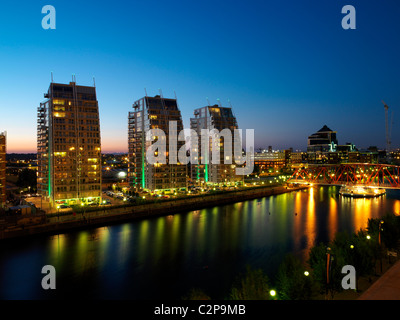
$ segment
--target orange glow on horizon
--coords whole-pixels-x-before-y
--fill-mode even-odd
[[[7,134],[7,144],[6,149],[7,153],[37,153],[36,135],[34,139],[30,139],[28,140],[21,137],[16,137],[12,136],[8,131]]]

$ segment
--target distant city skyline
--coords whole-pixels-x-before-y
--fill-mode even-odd
[[[398,61],[400,46],[398,39],[400,4],[392,1],[369,2],[353,0],[348,3],[336,1],[324,2],[313,0],[300,2],[296,0],[270,1],[217,1],[205,0],[200,2],[176,1],[123,1],[87,3],[55,0],[50,3],[56,10],[57,24],[55,30],[44,30],[41,25],[43,3],[35,1],[22,1],[16,9],[12,2],[3,3],[0,15],[0,58],[3,64],[0,79],[0,131],[7,131],[7,153],[36,153],[36,112],[51,81],[51,71],[55,82],[68,84],[75,73],[77,85],[90,86],[95,78],[100,114],[102,153],[128,153],[128,113],[132,108],[132,103],[146,94],[156,96],[160,88],[165,98],[177,98],[185,129],[189,129],[194,110],[220,101],[224,107],[232,105],[240,129],[255,129],[255,148],[267,148],[270,144],[275,149],[307,149],[307,137],[325,125],[336,131],[339,144],[350,142],[361,148],[372,146],[385,147],[385,117],[382,99],[389,105],[389,115],[393,112],[392,148],[400,148],[400,123],[396,120],[400,114],[400,65]],[[343,30],[341,8],[346,4],[354,5],[357,13],[357,30]]]

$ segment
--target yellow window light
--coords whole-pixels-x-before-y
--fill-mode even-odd
[[[65,100],[58,99],[54,99],[53,102],[53,104],[62,105],[66,104],[65,103]]]

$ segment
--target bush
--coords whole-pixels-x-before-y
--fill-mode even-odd
[[[211,300],[211,298],[200,289],[198,288],[192,288],[186,297],[185,295],[182,299],[185,300]]]
[[[230,299],[235,300],[269,300],[269,291],[268,278],[261,269],[253,270],[247,265],[245,274],[237,279],[236,284],[232,287],[230,295]]]
[[[343,266],[346,265],[344,248],[340,245],[346,241],[344,234],[339,234],[333,243],[328,246],[321,244],[311,249],[310,255],[309,264],[313,270],[314,277],[318,284],[321,291],[325,289],[325,294],[331,293],[330,294],[333,299],[334,293],[342,290],[341,281],[343,276],[341,272]],[[330,266],[328,269],[328,252],[331,258],[330,262]]]
[[[315,283],[311,274],[305,275],[305,269],[302,263],[299,259],[294,256],[290,254],[286,256],[282,264],[280,265],[277,276],[277,289],[279,294],[279,298],[285,300],[311,300],[315,293],[317,288]]]
[[[378,240],[379,234],[379,225],[382,220],[384,224],[381,224],[381,240],[382,244],[384,244],[386,248],[391,249],[397,249],[400,238],[400,217],[396,216],[393,214],[388,214],[380,219],[368,219],[368,225],[367,229],[370,234],[375,236]]]

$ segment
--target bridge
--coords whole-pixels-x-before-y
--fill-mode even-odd
[[[339,186],[346,185],[350,186],[354,185],[367,186],[388,189],[400,189],[400,166],[385,164],[355,163],[345,163],[341,164],[326,164],[308,165],[297,169],[287,181],[287,183],[300,184],[338,185]]]

